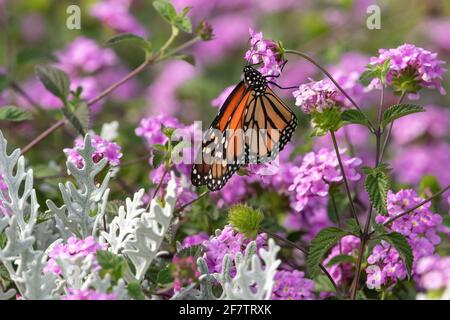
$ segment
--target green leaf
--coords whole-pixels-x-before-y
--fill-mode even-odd
[[[389,73],[390,65],[390,59],[388,59],[382,64],[370,64],[366,66],[367,70],[362,73],[359,79],[359,82],[365,86],[368,86],[371,82],[372,80],[376,78],[380,80],[382,84],[386,84],[386,78],[388,71]]]
[[[159,14],[162,17],[168,22],[172,24],[176,17],[177,17],[177,13],[175,8],[170,2],[162,0],[158,0],[153,2],[153,5],[155,9]]]
[[[337,264],[346,263],[355,263],[356,261],[355,257],[347,255],[341,254],[334,257],[328,262],[327,267],[330,267]]]
[[[188,17],[184,16],[177,16],[174,21],[173,23],[176,27],[185,32],[190,34],[191,32],[192,34],[192,25],[191,21]]]
[[[397,232],[393,232],[388,234],[382,235],[379,238],[389,243],[397,250],[405,265],[409,275],[411,275],[411,272],[414,259],[413,253],[411,248],[408,242],[405,237],[401,234]]]
[[[158,272],[156,281],[158,285],[159,286],[164,287],[170,285],[174,280],[173,276],[169,268],[167,267],[163,269],[162,269]]]
[[[182,12],[178,15],[174,6],[170,2],[162,0],[153,1],[153,5],[155,9],[160,15],[162,17],[168,22],[172,25],[181,30],[188,33],[192,33],[192,24],[190,19],[185,15],[190,11],[190,7],[184,8]]]
[[[84,102],[80,102],[80,103],[74,112],[74,114],[77,118],[79,122],[79,123],[85,132],[88,131],[90,124],[90,109],[88,105]]]
[[[193,257],[196,258],[200,257],[203,253],[203,249],[202,245],[194,245],[189,247],[181,249],[182,250],[178,251],[176,255],[181,258]]]
[[[48,66],[44,67],[36,66],[36,73],[39,79],[43,84],[46,89],[53,94],[58,97],[65,103],[70,92],[70,81],[68,75],[63,71],[55,67]]]
[[[76,131],[81,135],[84,136],[85,134],[85,129],[81,121],[76,114],[68,106],[64,106],[61,110],[65,117]]]
[[[173,59],[178,60],[182,60],[187,62],[193,66],[197,65],[196,64],[196,61],[194,56],[192,55],[180,54],[182,55],[174,55],[170,57]]]
[[[386,77],[390,69],[391,60],[389,59],[388,59],[382,64],[380,74],[380,80],[383,85],[386,83]]]
[[[349,232],[350,233],[358,237],[361,232],[360,226],[358,225],[357,221],[353,218],[350,219],[349,218],[346,224],[346,227]]]
[[[380,214],[387,215],[387,193],[390,185],[388,176],[383,168],[379,167],[374,169],[373,171],[367,174],[365,182],[365,188],[369,196],[372,205]]]
[[[407,115],[419,112],[423,112],[426,110],[422,107],[417,105],[409,104],[398,104],[390,107],[385,111],[383,115],[382,126],[384,128],[390,123],[397,119]]]
[[[32,119],[32,115],[29,111],[19,108],[15,106],[3,106],[5,107],[0,107],[0,120],[18,122]]]
[[[321,274],[314,278],[315,286],[315,291],[318,292],[336,292],[335,288],[328,277],[324,275]]]
[[[117,35],[116,35],[108,40],[106,43],[108,45],[113,45],[121,43],[130,43],[135,45],[144,50],[148,54],[152,52],[152,43],[143,38],[134,34],[130,33],[122,33]]]
[[[330,227],[321,230],[311,242],[307,257],[307,265],[310,275],[310,277],[314,278],[320,274],[320,270],[319,265],[322,261],[326,253],[337,243],[339,239],[349,234],[348,232],[343,230],[336,227]]]
[[[181,141],[178,143],[172,148],[171,153],[171,162],[175,163],[179,163],[182,161],[183,155],[183,149],[185,149],[191,147],[191,142],[189,141]]]
[[[122,257],[105,250],[99,250],[96,254],[97,261],[100,265],[101,269],[99,273],[102,278],[107,274],[109,274],[113,282],[117,282],[120,278],[121,279],[125,271],[128,267],[126,260]]]
[[[336,107],[332,107],[334,108],[327,109],[322,112],[314,112],[312,115],[312,126],[313,124],[312,136],[322,136],[327,134],[330,130],[337,131],[343,124],[341,118],[340,111]]]
[[[359,124],[367,127],[370,128],[369,122],[367,118],[364,114],[364,113],[358,110],[352,109],[348,110],[346,110],[342,112],[341,117],[341,119],[345,122],[349,124]]]
[[[144,300],[145,298],[145,296],[142,288],[139,282],[130,282],[127,286],[127,290],[129,297],[130,297],[135,300]]]

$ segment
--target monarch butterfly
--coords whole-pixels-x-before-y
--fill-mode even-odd
[[[205,134],[202,145],[202,149],[192,168],[191,177],[192,185],[197,186],[206,185],[210,191],[220,190],[237,170],[243,165],[251,163],[264,163],[273,160],[289,141],[297,125],[297,118],[293,113],[269,87],[267,78],[272,76],[264,76],[252,66],[246,65],[243,70],[244,78],[234,89],[225,101],[218,114]]]

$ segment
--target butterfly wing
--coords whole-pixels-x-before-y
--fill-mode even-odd
[[[257,95],[253,91],[249,105],[244,118],[244,127],[246,131],[245,142],[246,162],[253,163],[262,163],[274,160],[279,153],[290,140],[297,125],[297,119],[294,114],[268,86],[263,95]]]
[[[197,160],[192,169],[191,178],[193,185],[198,186],[205,185],[212,191],[220,190],[237,170],[245,163],[262,163],[272,161],[290,140],[297,125],[297,120],[295,116],[290,110],[268,86],[263,94],[259,94],[254,90],[241,81],[230,94],[210,127],[206,132],[202,144],[202,150],[198,154]]]
[[[198,153],[198,157],[193,167],[191,175],[191,180],[194,186],[206,185],[210,190],[215,191],[221,189],[229,179],[239,168],[245,162],[243,124],[243,115],[246,109],[251,90],[250,91],[242,80],[235,88],[224,103],[219,113],[213,121],[211,126],[205,133],[202,145],[202,150]]]

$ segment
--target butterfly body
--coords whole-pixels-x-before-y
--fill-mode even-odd
[[[244,66],[244,78],[234,89],[228,97],[210,127],[205,133],[201,150],[192,169],[191,180],[194,186],[206,185],[212,191],[220,190],[237,170],[242,166],[252,163],[264,163],[274,160],[278,154],[290,140],[297,125],[297,118],[272,90],[268,85],[267,78],[251,66]]]

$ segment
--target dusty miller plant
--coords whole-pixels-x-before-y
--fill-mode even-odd
[[[91,158],[95,150],[91,143],[91,135],[86,135],[83,148],[77,149],[85,164],[81,169],[69,161],[66,162],[68,172],[75,178],[78,188],[73,183],[69,181],[64,184],[60,183],[59,186],[64,203],[60,208],[51,200],[47,200],[48,213],[55,215],[56,223],[62,237],[66,239],[73,234],[79,238],[84,238],[92,234],[96,218],[91,216],[91,212],[100,208],[106,203],[107,198],[103,196],[108,194],[108,185],[111,173],[109,171],[103,180],[100,184],[96,183],[95,178],[105,167],[107,163],[106,158],[96,162]]]
[[[36,193],[33,187],[33,169],[26,170],[24,157],[20,155],[20,150],[16,149],[8,156],[7,149],[7,142],[0,131],[0,166],[4,180],[7,186],[7,191],[0,194],[0,199],[4,207],[0,221],[0,233],[4,233],[6,240],[5,246],[0,249],[0,261],[8,272],[10,278],[15,284],[19,294],[26,299],[50,299],[59,296],[52,290],[56,289],[56,277],[52,274],[43,274],[43,269],[47,257],[45,252],[32,248],[35,241],[33,232],[37,219],[39,206],[36,197]],[[0,287],[0,298],[9,299],[16,293],[13,288],[4,293]]]
[[[244,254],[238,252],[235,257],[234,262],[236,269],[236,273],[233,278],[231,271],[233,266],[233,260],[230,255],[224,255],[222,262],[222,272],[210,274],[208,268],[206,261],[203,257],[198,258],[197,263],[199,270],[202,274],[199,279],[200,283],[200,288],[196,289],[194,285],[189,286],[175,295],[171,299],[215,300],[267,300],[271,298],[275,275],[281,262],[277,257],[280,247],[276,245],[273,239],[269,239],[268,248],[261,248],[259,251],[260,258],[256,252],[256,243],[253,241],[248,244]],[[213,286],[218,283],[222,289],[222,293],[218,298],[213,291]]]
[[[176,200],[176,184],[173,176],[168,185],[166,195],[164,201],[165,205],[161,207],[156,198],[152,200],[148,211],[142,207],[142,199],[145,191],[142,189],[135,193],[133,199],[127,198],[125,205],[120,207],[118,214],[112,221],[108,232],[102,231],[101,236],[109,245],[109,250],[116,254],[122,254],[130,259],[135,268],[135,278],[141,281],[153,260],[157,256],[161,244],[170,225],[175,208]]]

